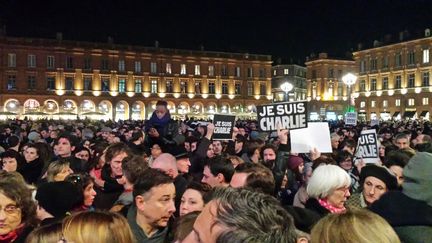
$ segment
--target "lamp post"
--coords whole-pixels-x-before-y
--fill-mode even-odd
[[[348,111],[353,104],[354,106],[354,103],[352,99],[351,98],[352,94],[351,86],[354,85],[357,79],[357,76],[351,73],[348,73],[342,77],[342,81],[347,85],[348,90],[348,109],[347,109]]]
[[[285,92],[285,101],[289,101],[288,93],[293,89],[293,85],[292,84],[288,82],[285,82],[280,86],[281,90]]]

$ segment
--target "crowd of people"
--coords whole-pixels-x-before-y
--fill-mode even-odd
[[[172,119],[165,101],[159,101],[150,119],[145,121],[96,122],[88,120],[63,121],[43,120],[9,120],[0,125],[0,242],[56,243],[61,242],[87,243],[170,242],[321,242],[354,242],[411,243],[432,242],[432,153],[431,124],[426,121],[392,121],[373,126],[363,123],[348,127],[341,122],[330,124],[332,153],[320,153],[316,148],[302,155],[291,152],[289,129],[280,129],[272,133],[260,132],[255,120],[238,120],[230,140],[213,140],[214,126],[211,122],[194,120],[178,121]],[[368,164],[356,157],[357,139],[363,129],[376,129],[380,142],[378,163]]]

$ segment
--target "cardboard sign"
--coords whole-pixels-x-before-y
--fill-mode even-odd
[[[345,115],[345,125],[351,125],[356,126],[357,124],[357,113],[355,112],[347,112]]]
[[[309,153],[313,148],[317,148],[319,152],[324,153],[331,153],[332,151],[329,126],[327,122],[313,122],[309,123],[307,128],[299,129],[290,131],[291,151],[294,153]]]
[[[362,159],[366,163],[377,163],[380,161],[379,156],[379,143],[375,129],[371,129],[369,130],[363,130],[360,135],[358,139],[358,144],[355,157],[356,157],[356,161]]]
[[[276,131],[280,123],[281,128],[286,129],[294,130],[295,129],[305,128],[308,126],[307,121],[307,102],[302,101],[300,102],[295,102],[277,103],[260,106],[257,106],[257,112],[258,122],[260,130],[265,132]]]
[[[213,140],[224,140],[228,139],[228,140],[232,139],[233,130],[235,123],[235,116],[231,115],[225,115],[215,114],[214,116],[213,123],[215,127],[213,135]]]

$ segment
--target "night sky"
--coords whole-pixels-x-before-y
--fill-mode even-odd
[[[323,0],[319,1],[305,0],[294,1],[290,0],[170,0],[139,0],[135,1],[119,0],[77,0],[71,1],[53,0],[33,1],[13,0],[0,0],[0,22],[6,25],[8,35],[13,36],[55,38],[55,32],[63,32],[64,39],[105,42],[108,36],[112,36],[115,43],[153,46],[156,39],[163,48],[199,49],[202,44],[206,50],[216,51],[245,52],[272,55],[276,63],[279,58],[285,63],[293,62],[304,63],[305,57],[312,53],[327,52],[332,56],[343,57],[347,51],[354,50],[360,41],[369,47],[375,39],[380,40],[387,34],[392,34],[393,39],[397,39],[399,31],[409,30],[412,36],[422,32],[427,27],[432,28],[432,1],[422,0]]]

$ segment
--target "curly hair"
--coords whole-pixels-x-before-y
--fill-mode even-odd
[[[2,172],[0,175],[0,193],[1,193],[16,203],[17,207],[21,209],[21,215],[22,213],[21,220],[27,225],[35,225],[36,221],[36,205],[32,198],[32,192],[30,188],[23,181],[17,180],[13,174],[10,175],[6,172]]]

